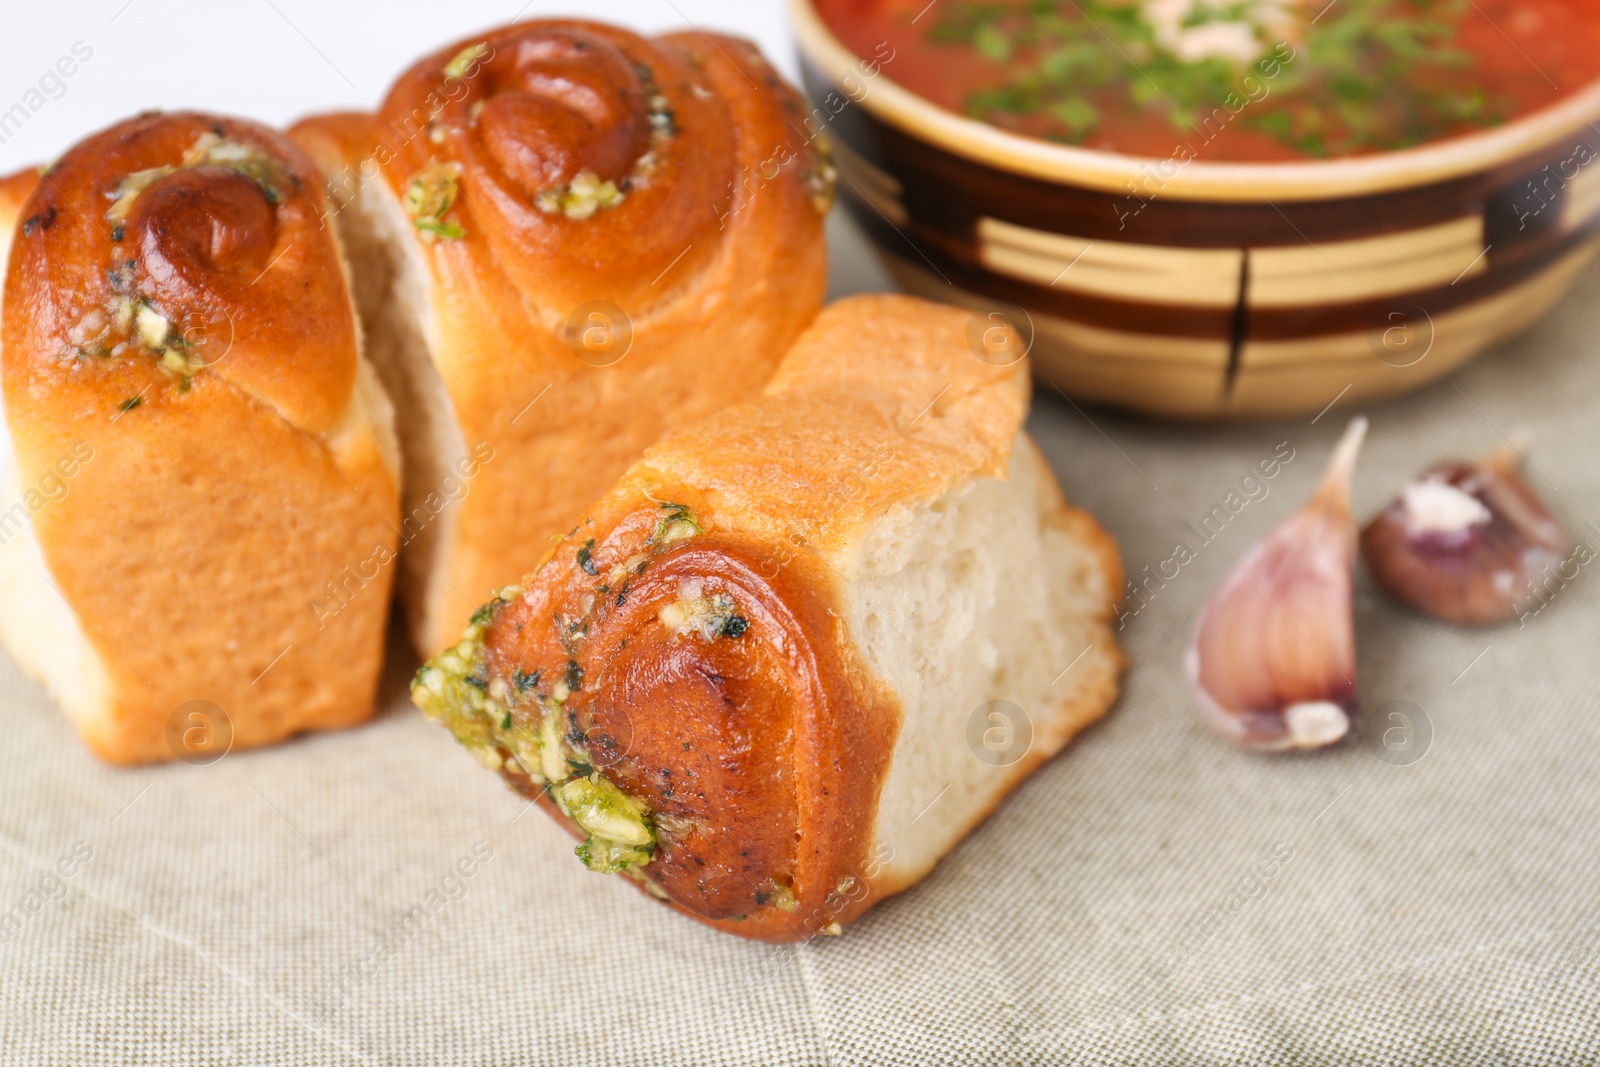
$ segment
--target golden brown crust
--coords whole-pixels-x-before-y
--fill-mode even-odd
[[[301,120],[286,130],[287,135],[313,159],[323,173],[328,210],[321,220],[325,226],[346,209],[354,198],[362,181],[376,177],[380,152],[386,153],[375,116],[368,112],[349,111],[328,113]]]
[[[536,695],[548,695],[553,682],[580,681],[562,705],[563,721],[596,767],[625,792],[646,802],[658,827],[658,848],[643,875],[665,891],[674,905],[704,922],[747,936],[785,941],[808,936],[829,921],[849,922],[867,901],[824,903],[869,851],[872,823],[855,815],[873,808],[900,718],[898,705],[858,665],[832,599],[830,578],[813,560],[799,561],[769,579],[757,572],[770,547],[715,532],[654,555],[645,569],[629,562],[645,552],[663,511],[643,498],[628,512],[583,527],[580,540],[567,541],[527,595],[499,614],[487,643],[491,678],[541,672]],[[729,598],[743,629],[710,642],[677,634],[658,621],[691,584],[704,598]],[[531,699],[516,711],[519,724],[537,729],[538,705]],[[543,792],[513,766],[505,777],[531,797]],[[600,573],[590,577],[574,553],[592,540],[588,558]],[[795,911],[775,906],[786,894],[799,904]],[[700,499],[687,487],[672,487],[686,501]],[[605,579],[615,570],[624,572],[614,586]]]
[[[337,188],[364,171],[381,173],[382,193],[399,209],[416,179],[438,164],[459,165],[458,195],[441,221],[461,236],[427,240],[413,232],[406,254],[420,259],[428,283],[427,338],[467,446],[485,441],[494,452],[460,506],[457,541],[444,552],[447,584],[464,594],[424,626],[429,653],[451,640],[489,590],[536,564],[552,536],[569,530],[593,495],[615,480],[650,442],[760,390],[782,354],[819,309],[825,285],[821,204],[828,168],[805,130],[800,99],[745,42],[697,34],[651,39],[595,23],[530,21],[442,48],[401,77],[368,132],[349,116],[311,120],[292,131],[323,158]],[[579,219],[551,207],[549,197],[585,172],[627,188],[621,201]],[[631,348],[615,363],[617,350],[585,347],[591,338],[620,338],[618,310],[631,330]],[[486,50],[452,77],[445,69],[473,45]]]
[[[0,248],[8,248],[16,224],[19,220],[21,210],[39,181],[39,169],[31,167],[0,179],[0,230],[6,231],[0,241]]]
[[[625,306],[646,306],[660,298],[651,283],[689,246],[701,246],[679,263],[688,278],[717,250],[717,221],[736,175],[736,142],[740,132],[727,94],[749,96],[748,86],[718,85],[718,69],[697,69],[683,49],[602,24],[554,21],[507,27],[480,38],[488,51],[468,78],[461,99],[430,100],[446,90],[446,65],[474,40],[457,42],[420,61],[397,80],[378,116],[393,134],[428,113],[428,134],[398,139],[396,157],[382,172],[395,196],[404,197],[414,176],[434,161],[447,160],[461,165],[463,239],[430,249],[441,267],[468,255],[493,258],[514,289],[540,294],[551,305],[573,307],[588,299],[609,299]],[[585,170],[618,185],[629,182],[624,203],[580,219],[539,207],[540,195],[569,183]],[[651,98],[665,96],[676,134],[651,147]],[[656,160],[648,174],[635,176],[636,162],[650,152]]]
[[[350,725],[370,715],[383,643],[397,513],[397,474],[382,455],[370,414],[358,399],[357,326],[336,238],[317,222],[326,208],[312,163],[287,138],[254,124],[184,112],[131,119],[76,146],[40,182],[23,209],[4,290],[3,380],[6,412],[22,484],[33,484],[67,455],[83,461],[67,492],[31,520],[53,583],[76,614],[112,681],[107,706],[67,708],[91,748],[116,763],[171,759],[168,719],[185,701],[211,700],[230,718],[235,746],[267,744],[303,730]]]
[[[994,367],[976,358],[967,342],[968,313],[909,297],[871,294],[831,304],[793,348],[766,389],[766,398],[733,408],[648,450],[641,466],[705,491],[735,526],[816,552],[829,559],[852,542],[865,524],[894,504],[913,505],[945,493],[954,479],[975,474],[1002,477],[1030,395],[1025,364]]]
[[[221,378],[272,406],[305,433],[326,433],[344,414],[356,375],[356,326],[333,236],[318,225],[321,195],[314,167],[290,141],[258,125],[192,114],[144,115],[91,138],[70,151],[41,181],[26,208],[13,254],[7,332],[7,386],[48,390],[68,384],[110,407],[150,385],[164,395],[177,381],[143,360],[62,361],[61,347],[85,348],[71,337],[87,313],[132,290],[183,332],[227,351],[205,356],[207,374],[190,376],[194,384]],[[265,185],[221,163],[184,160],[207,135],[246,147],[282,170]],[[157,168],[176,168],[131,198],[132,206],[120,220],[111,218],[117,184]],[[112,329],[111,344],[129,340],[130,329]]]
[[[904,714],[898,700],[867,667],[847,625],[839,557],[867,525],[893,508],[931,502],[972,476],[1002,474],[1027,406],[1026,368],[985,365],[965,346],[966,313],[908,298],[884,296],[848,299],[827,308],[789,354],[765,396],[728,409],[654,446],[525,582],[525,591],[495,615],[485,642],[489,686],[516,693],[515,677],[538,678],[512,709],[515,728],[534,731],[552,696],[559,696],[566,737],[610,780],[646,805],[657,822],[657,852],[639,872],[688,915],[741,936],[780,941],[810,937],[832,923],[846,923],[897,886],[871,875],[874,815]],[[513,761],[501,768],[512,785],[536,796],[540,790]]]

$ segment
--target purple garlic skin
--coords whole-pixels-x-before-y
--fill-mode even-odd
[[[1423,613],[1460,625],[1488,625],[1518,617],[1531,595],[1528,591],[1547,571],[1558,567],[1572,547],[1564,528],[1520,475],[1522,454],[1510,446],[1478,462],[1446,461],[1431,467],[1367,524],[1361,536],[1361,553],[1378,584],[1394,598]]]
[[[1356,418],[1339,443],[1313,501],[1251,548],[1212,596],[1202,614],[1186,659],[1186,672],[1202,720],[1221,735],[1246,747],[1272,751],[1317,748],[1337,743],[1352,730],[1357,706],[1352,591],[1358,532],[1349,501],[1350,480],[1366,428],[1366,419]]]

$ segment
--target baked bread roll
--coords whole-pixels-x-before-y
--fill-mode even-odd
[[[345,114],[309,119],[289,131],[323,164],[356,268],[371,349],[397,406],[408,474],[401,587],[417,648],[426,656],[446,646],[505,575],[523,573],[653,441],[733,402],[759,393],[782,354],[819,310],[826,283],[822,220],[832,195],[832,174],[796,93],[744,42],[692,33],[650,39],[594,22],[538,21],[510,26],[445,47],[401,76],[376,116]]]
[[[123,123],[74,146],[19,204],[28,175],[4,183],[0,230],[11,243],[4,276],[0,362],[7,439],[0,453],[0,501],[0,637],[20,664],[47,687],[95,753],[117,763],[196,758],[364,720],[373,706],[385,635],[398,525],[398,458],[388,401],[360,354],[358,327],[338,240],[318,222],[327,209],[315,165],[285,137],[255,124],[194,114],[149,114]]]
[[[1122,662],[1109,625],[1122,585],[1117,549],[1089,515],[1068,507],[1040,453],[1021,429],[1029,392],[1026,366],[990,367],[966,347],[966,312],[903,297],[873,295],[832,304],[792,349],[762,397],[730,408],[654,445],[533,572],[480,610],[461,642],[423,667],[412,688],[415,701],[520,793],[537,800],[583,839],[577,853],[592,870],[624,873],[678,909],[728,932],[780,942],[837,930],[873,903],[918,881],[1027,774],[1111,705]]]

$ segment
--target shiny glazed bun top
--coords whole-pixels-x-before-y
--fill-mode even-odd
[[[599,297],[637,308],[666,295],[714,256],[744,198],[756,196],[809,201],[824,211],[833,193],[824,141],[808,132],[800,99],[747,43],[690,33],[647,39],[622,29],[588,22],[542,21],[513,25],[447,47],[417,63],[398,80],[378,115],[391,157],[383,168],[386,179],[440,256],[488,251],[521,290],[556,308]],[[760,142],[758,166],[741,163],[740,137]]]
[[[114,413],[120,405],[171,405],[221,379],[265,402],[304,432],[315,434],[331,429],[348,408],[357,373],[357,335],[353,309],[332,234],[319,223],[324,211],[320,178],[310,160],[286,138],[258,124],[191,113],[149,114],[128,120],[77,145],[42,177],[17,232],[6,274],[4,333],[6,398],[14,421],[34,403],[58,412],[63,390],[78,398],[84,410]]]

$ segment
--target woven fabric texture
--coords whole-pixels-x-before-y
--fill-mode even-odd
[[[119,770],[95,762],[37,688],[0,660],[0,911],[22,907],[0,941],[0,1065],[709,1065],[1306,1064],[1518,1067],[1600,1060],[1600,796],[1593,753],[1600,748],[1600,572],[1586,566],[1521,625],[1463,631],[1399,610],[1359,576],[1356,602],[1361,693],[1373,714],[1399,700],[1419,708],[1417,759],[1382,759],[1366,740],[1312,756],[1268,757],[1235,750],[1206,732],[1189,708],[1180,660],[1200,605],[1247,546],[1306,500],[1350,411],[1341,403],[1315,420],[1220,426],[1162,424],[1071,406],[1044,389],[1030,423],[1073,500],[1099,515],[1120,541],[1131,576],[1155,570],[1256,463],[1286,443],[1295,458],[1125,624],[1132,669],[1112,715],[1035,775],[917,888],[877,908],[839,937],[783,948],[741,942],[664,911],[622,882],[583,871],[564,832],[512,795],[405,701],[406,660],[390,669],[381,717],[367,727],[195,765]],[[1484,453],[1517,428],[1537,433],[1532,480],[1580,542],[1599,548],[1600,268],[1529,335],[1414,397],[1365,409],[1373,428],[1357,477],[1357,512],[1369,515],[1433,458]],[[836,225],[841,289],[875,283],[858,241]]]

